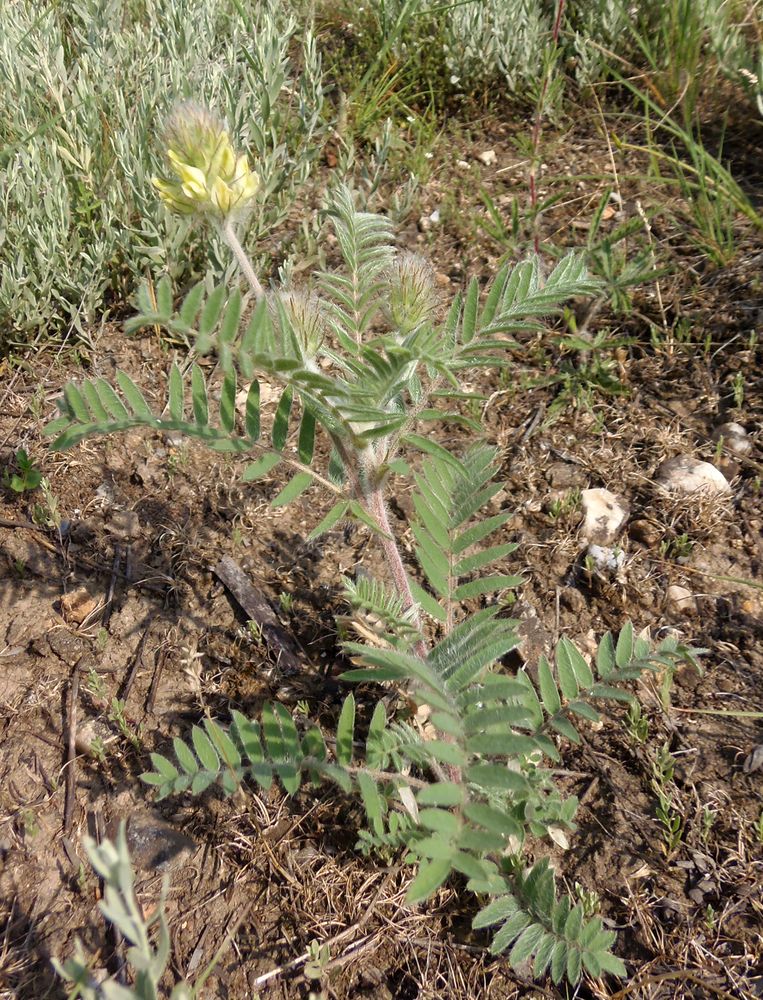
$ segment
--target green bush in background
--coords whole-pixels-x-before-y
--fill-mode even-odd
[[[84,335],[87,325],[111,306],[122,307],[139,274],[165,272],[182,283],[208,273],[219,279],[228,265],[218,243],[197,238],[189,245],[186,226],[156,211],[157,196],[149,181],[156,170],[157,128],[175,99],[192,95],[224,110],[241,146],[251,151],[263,182],[249,230],[250,245],[284,219],[310,172],[323,105],[320,60],[311,31],[299,28],[285,5],[272,2],[249,4],[203,0],[85,0],[48,5],[4,2],[0,58],[0,195],[0,343],[73,328]]]

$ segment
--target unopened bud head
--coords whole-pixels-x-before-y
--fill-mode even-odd
[[[252,200],[259,186],[259,177],[250,167],[246,155],[236,155],[224,123],[207,110],[189,101],[178,106],[168,121],[165,134],[166,154],[175,179],[152,177],[152,182],[169,209],[179,214],[206,213],[223,220],[245,208]]]
[[[319,300],[315,295],[299,291],[286,291],[278,294],[276,301],[280,313],[279,318],[282,325],[286,324],[297,339],[304,358],[312,360],[318,352],[325,338],[326,330],[326,320]]]
[[[405,336],[428,320],[436,305],[434,274],[430,264],[424,258],[411,253],[405,252],[397,255],[388,269],[389,293],[387,312],[391,323]]]

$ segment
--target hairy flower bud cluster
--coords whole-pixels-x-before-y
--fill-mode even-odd
[[[436,295],[433,271],[430,264],[422,257],[411,253],[400,253],[394,259],[387,272],[389,283],[389,296],[386,309],[390,322],[404,336],[414,330],[428,320],[436,305]]]
[[[247,155],[236,155],[224,124],[206,109],[192,103],[185,103],[178,107],[168,122],[166,130],[167,157],[176,179],[152,178],[152,182],[166,205],[176,213],[186,215],[198,212],[210,214],[223,221],[243,209],[251,202],[259,187],[259,176],[250,169]]]
[[[281,316],[298,340],[303,357],[307,360],[312,360],[320,349],[326,334],[326,323],[324,313],[319,300],[316,295],[297,291],[286,291],[278,294],[276,301],[281,312]]]

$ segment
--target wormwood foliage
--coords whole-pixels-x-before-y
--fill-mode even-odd
[[[208,718],[185,739],[175,737],[172,756],[155,753],[144,781],[161,797],[186,792],[199,795],[215,784],[230,795],[244,783],[267,789],[276,782],[290,795],[325,780],[360,798],[368,821],[358,843],[364,853],[401,851],[418,869],[407,896],[411,903],[423,902],[451,877],[460,877],[481,903],[473,926],[495,928],[491,948],[518,962],[533,956],[535,972],[576,982],[582,974],[624,973],[624,966],[610,951],[614,936],[570,898],[557,898],[552,870],[542,861],[526,871],[521,859],[525,840],[573,832],[577,800],[560,796],[548,765],[559,760],[558,739],[578,741],[578,724],[599,721],[595,701],[631,697],[617,685],[692,653],[667,640],[654,650],[627,625],[616,639],[603,637],[593,668],[567,638],[560,639],[552,663],[541,657],[536,672],[506,673],[501,660],[517,645],[516,622],[506,616],[497,595],[522,581],[501,569],[516,543],[498,539],[508,515],[482,513],[497,491],[495,450],[478,443],[455,456],[420,430],[461,397],[459,374],[476,367],[508,363],[512,331],[533,328],[567,298],[592,291],[579,257],[567,257],[544,279],[534,259],[500,270],[483,299],[475,280],[440,319],[430,268],[418,258],[393,252],[388,220],[355,210],[350,190],[341,188],[330,206],[343,267],[316,276],[315,292],[282,291],[259,297],[253,309],[238,289],[194,287],[175,311],[170,283],[159,283],[155,300],[144,293],[142,311],[128,327],[161,324],[193,344],[192,355],[214,354],[217,360],[213,386],[193,360],[172,364],[162,402],[149,401],[125,373],[118,373],[116,388],[100,378],[66,386],[60,404],[61,416],[48,429],[54,448],[69,448],[88,436],[142,425],[157,431],[182,431],[215,449],[253,455],[242,476],[249,482],[282,467],[289,479],[271,502],[285,506],[313,487],[333,495],[333,504],[312,534],[321,534],[346,517],[357,517],[377,534],[392,579],[345,581],[355,637],[343,642],[354,667],[344,675],[349,682],[397,684],[408,697],[392,718],[378,700],[366,732],[357,727],[354,695],[345,698],[333,738],[316,726],[304,728],[282,704],[266,705],[257,720],[232,710],[229,726]],[[412,477],[415,569],[404,566],[386,511],[383,494],[392,474]],[[280,387],[275,411],[266,417],[259,401],[261,380]],[[317,433],[325,434],[330,447],[315,449]]]
[[[85,846],[92,866],[103,880],[105,889],[104,898],[99,904],[101,911],[128,943],[126,958],[134,972],[135,980],[131,989],[110,978],[98,981],[91,975],[81,943],[77,939],[75,955],[63,965],[54,959],[53,963],[57,972],[73,983],[72,997],[80,996],[86,1000],[157,1000],[160,995],[158,985],[167,967],[170,954],[170,935],[164,912],[165,885],[158,905],[153,916],[146,919],[134,893],[134,879],[127,847],[124,823],[122,824],[115,844],[107,840],[99,844],[86,837]],[[170,1000],[190,1000],[191,992],[184,984],[178,984],[172,991]],[[150,932],[153,924],[158,926],[156,946],[151,943]]]

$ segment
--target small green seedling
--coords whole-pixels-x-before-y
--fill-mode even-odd
[[[694,543],[687,533],[683,533],[671,539],[666,539],[661,542],[659,546],[659,553],[662,559],[685,559],[689,557],[693,549]]]
[[[42,502],[34,504],[32,519],[35,524],[47,529],[59,529],[61,522],[61,516],[58,507],[58,500],[52,491],[50,483],[47,477],[42,477],[39,483],[43,498]]]
[[[652,788],[657,797],[656,815],[662,827],[663,849],[668,858],[672,857],[681,842],[683,831],[683,824],[680,812],[676,807],[671,792],[675,770],[675,758],[666,744],[658,752],[652,767]]]
[[[308,951],[309,957],[304,968],[304,974],[307,979],[312,980],[320,980],[323,974],[326,965],[330,962],[331,958],[329,946],[324,943],[320,943],[317,939],[313,939],[308,946]]]
[[[142,735],[140,727],[135,728],[127,718],[125,710],[125,701],[114,697],[111,702],[111,710],[108,718],[115,724],[124,738],[129,741],[136,751],[140,751],[142,743]]]
[[[34,490],[39,487],[42,480],[42,473],[37,469],[25,450],[20,448],[15,455],[15,460],[18,472],[13,473],[6,468],[3,474],[3,486],[12,490],[17,493],[22,493]]]
[[[639,745],[645,744],[648,738],[649,726],[648,720],[643,716],[640,704],[636,701],[632,701],[629,705],[625,721],[628,732],[632,740]]]

